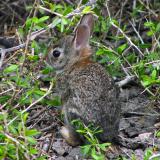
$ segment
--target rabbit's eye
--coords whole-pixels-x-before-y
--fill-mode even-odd
[[[52,54],[53,54],[54,57],[58,58],[60,56],[61,52],[57,50],[54,50]]]

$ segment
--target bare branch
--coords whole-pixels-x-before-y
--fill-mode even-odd
[[[52,82],[47,92],[41,97],[31,104],[25,109],[20,113],[24,114],[26,112],[32,107],[38,103],[51,93],[52,89],[54,85],[54,82]],[[19,117],[17,115],[15,118],[10,121],[7,125],[8,126]]]
[[[139,50],[138,46],[135,45],[128,36],[124,33],[122,29],[120,28],[115,24],[113,22],[111,18],[111,16],[108,6],[107,2],[106,1],[106,6],[109,17],[111,25],[120,31],[121,34],[125,37],[129,44],[135,48],[140,54],[141,56],[145,56],[144,55],[140,49]]]
[[[120,87],[121,87],[125,86],[131,82],[135,80],[136,76],[132,75],[134,76],[128,76],[123,80],[119,82],[115,83]]]
[[[0,56],[1,54],[0,63],[0,70],[1,68],[2,67],[5,56],[6,53],[9,52],[15,51],[25,47],[25,44],[21,44],[17,46],[11,48],[5,49],[0,48]]]

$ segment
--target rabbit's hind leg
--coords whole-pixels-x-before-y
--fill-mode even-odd
[[[71,125],[64,125],[66,126],[62,126],[60,132],[62,136],[66,141],[69,145],[73,146],[77,146],[81,144],[82,142],[82,141],[79,135]]]
[[[68,112],[67,112],[65,107],[63,107],[64,118],[65,126],[62,126],[60,132],[62,136],[66,141],[69,145],[73,146],[77,146],[83,143],[82,142],[82,141],[79,134],[76,132],[74,126],[73,128],[69,121],[68,116]]]

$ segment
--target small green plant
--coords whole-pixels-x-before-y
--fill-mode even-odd
[[[13,160],[22,159],[32,159],[32,157],[38,153],[38,151],[35,147],[35,146],[37,143],[36,139],[33,137],[35,136],[39,134],[39,133],[37,130],[33,129],[27,129],[27,127],[25,125],[28,115],[27,113],[23,114],[21,114],[21,112],[16,111],[18,112],[13,113],[19,117],[15,120],[10,118],[8,113],[4,112],[0,112],[0,159],[8,159],[8,158]]]
[[[159,130],[155,133],[156,137],[160,138],[160,130]]]
[[[152,155],[153,153],[151,149],[147,149],[145,153],[144,158],[143,160],[149,160],[149,159]]]
[[[85,137],[86,141],[86,144],[83,146],[81,146],[81,150],[83,155],[86,156],[91,157],[95,160],[104,160],[105,158],[105,152],[107,149],[111,144],[112,143],[103,143],[101,144],[96,136],[98,136],[96,135],[103,132],[103,130],[99,128],[101,127],[97,127],[95,128],[93,124],[89,124],[88,126],[84,125],[80,120],[76,120],[72,121],[73,125],[78,127],[75,127],[79,129],[75,130],[80,134]]]

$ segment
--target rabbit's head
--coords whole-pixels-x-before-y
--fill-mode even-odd
[[[54,45],[50,47],[47,57],[47,63],[53,67],[58,71],[62,71],[67,68],[72,66],[76,63],[80,61],[81,61],[81,59],[88,57],[91,55],[91,51],[89,45],[89,38],[90,38],[93,26],[93,15],[91,14],[87,14],[82,17],[80,22],[77,28],[76,27],[75,35],[73,36],[67,36],[59,40],[58,45]]]

